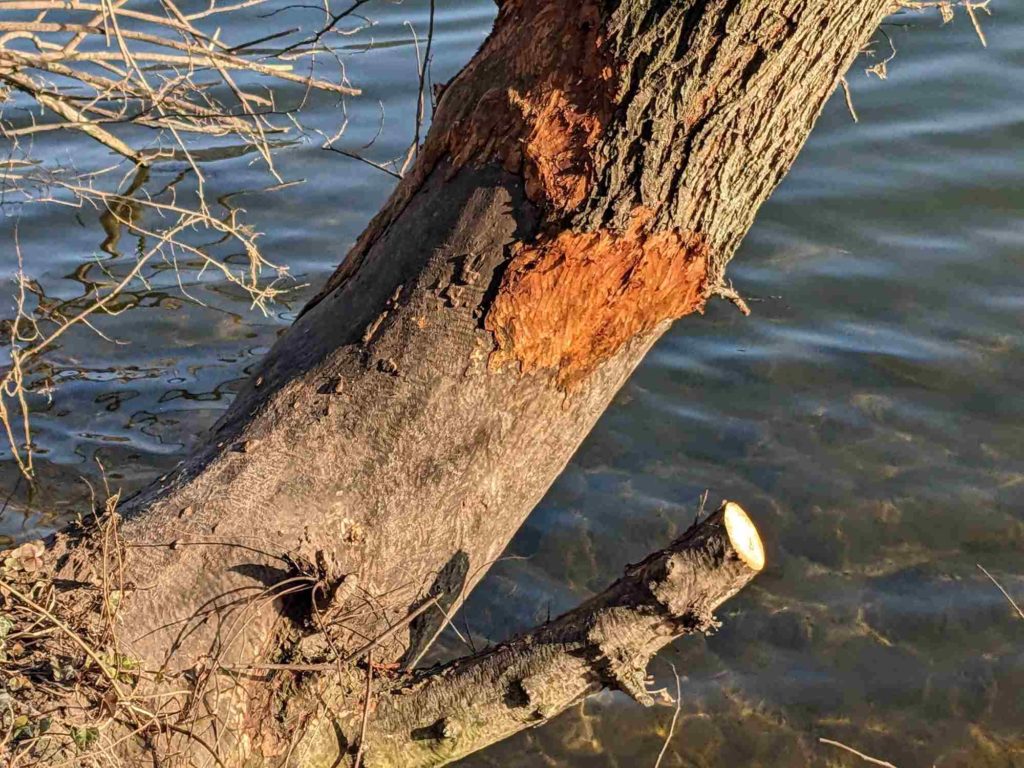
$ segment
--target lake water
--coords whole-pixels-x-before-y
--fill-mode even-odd
[[[498,641],[576,603],[691,522],[702,491],[741,502],[766,537],[769,564],[763,575],[720,613],[725,625],[715,637],[684,639],[651,666],[659,685],[675,687],[671,664],[682,674],[683,708],[662,766],[853,766],[860,760],[817,739],[833,738],[900,767],[1024,766],[1024,623],[976,565],[984,565],[1020,603],[1024,594],[1024,3],[992,0],[992,19],[979,12],[990,45],[982,48],[963,10],[945,27],[936,14],[894,17],[885,28],[898,51],[886,81],[865,74],[866,58],[848,76],[860,123],[852,122],[841,94],[833,98],[792,172],[762,211],[729,273],[754,310],[748,318],[723,301],[680,323],[652,352],[526,525],[460,614],[458,627],[475,645]],[[224,410],[239,382],[334,266],[388,193],[394,179],[363,164],[319,150],[315,140],[282,148],[276,157],[282,177],[306,183],[277,190],[261,163],[214,142],[203,156],[209,196],[231,195],[260,232],[263,250],[305,284],[267,316],[254,312],[236,289],[186,268],[181,281],[165,268],[125,298],[122,314],[96,323],[112,341],[75,331],[45,361],[55,386],[51,398],[33,396],[41,488],[29,495],[8,452],[0,467],[6,502],[0,515],[0,542],[45,534],[85,505],[101,460],[111,485],[131,491],[179,461],[194,438]],[[410,1],[365,6],[377,25],[350,38],[346,73],[366,94],[346,101],[349,125],[338,145],[356,150],[382,131],[366,155],[381,161],[403,154],[412,136],[417,64],[409,20],[423,41],[428,4]],[[668,730],[672,707],[643,708],[607,692],[541,728],[464,761],[468,766],[653,766]],[[106,236],[96,211],[33,206],[16,211],[25,269],[53,303],[82,301],[107,271],[124,275],[139,243],[125,234],[112,255],[99,249]],[[431,74],[438,83],[457,71],[486,35],[495,10],[492,0],[440,3]],[[99,167],[110,157],[89,143],[54,135],[39,141],[46,161]],[[337,99],[319,96],[304,113],[306,128],[334,132],[343,119]],[[5,295],[14,295],[13,211],[8,213],[0,269]],[[269,23],[254,14],[224,32],[242,40]],[[187,166],[169,162],[156,167],[150,184],[168,183]],[[460,639],[445,635],[435,655],[462,653]]]

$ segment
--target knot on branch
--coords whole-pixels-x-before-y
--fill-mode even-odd
[[[721,561],[725,556],[724,548],[719,546],[694,557],[694,550],[671,555],[663,560],[657,574],[648,583],[648,589],[658,602],[680,626],[681,629],[704,632],[714,627],[715,623],[710,606],[706,602],[702,576],[710,564]]]
[[[593,667],[604,685],[622,691],[644,707],[653,705],[654,701],[646,689],[647,666],[653,654],[647,649],[650,631],[646,621],[636,621],[637,615],[635,609],[616,607],[603,612],[596,617],[587,637],[594,651]]]
[[[462,732],[462,728],[459,723],[449,718],[441,718],[427,727],[413,729],[410,735],[413,740],[434,740],[439,741],[456,739]]]
[[[521,678],[513,679],[505,688],[502,702],[509,710],[528,710],[527,720],[543,721],[559,713],[560,709],[551,706],[550,702],[546,703],[545,689],[549,682],[532,675],[528,675]]]

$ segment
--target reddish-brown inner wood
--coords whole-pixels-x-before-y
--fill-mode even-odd
[[[496,349],[489,361],[494,368],[515,361],[524,374],[547,369],[556,371],[560,386],[568,387],[588,374],[631,339],[654,329],[659,323],[703,309],[709,258],[701,239],[691,234],[677,231],[646,232],[651,212],[638,208],[627,230],[619,233],[605,229],[586,233],[566,231],[519,249],[506,270],[495,299],[485,319],[485,327],[495,335]]]

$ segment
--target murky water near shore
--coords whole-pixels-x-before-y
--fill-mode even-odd
[[[852,121],[840,93],[833,99],[791,174],[765,207],[730,271],[736,287],[751,300],[751,318],[722,302],[678,324],[650,355],[559,480],[463,611],[458,626],[479,647],[572,606],[690,523],[702,492],[740,501],[758,522],[769,549],[766,573],[722,611],[723,629],[714,637],[684,639],[652,665],[659,684],[675,688],[670,663],[683,674],[683,709],[662,766],[853,766],[857,759],[817,739],[832,738],[899,766],[1024,766],[1024,624],[977,567],[980,562],[1024,603],[1024,3],[993,0],[983,49],[965,15],[942,27],[936,15],[894,17],[885,29],[898,50],[886,81],[864,74],[864,60],[848,76],[860,123]],[[301,287],[264,317],[223,283],[185,271],[185,295],[171,269],[125,299],[122,314],[97,323],[116,343],[76,331],[48,359],[56,381],[51,401],[39,394],[34,423],[42,485],[30,499],[7,452],[1,458],[0,542],[43,534],[83,507],[101,460],[111,483],[130,492],[179,461],[193,438],[225,409],[239,381],[333,267],[389,192],[393,179],[357,162],[323,152],[311,141],[279,150],[281,176],[306,183],[277,190],[263,166],[228,146],[212,144],[203,168],[213,196],[230,195],[245,208],[269,259],[288,265]],[[367,153],[378,161],[401,155],[412,137],[417,57],[408,20],[422,37],[428,5],[409,0],[369,10],[377,25],[353,39],[346,73],[366,94],[346,101],[349,125],[340,145],[359,149],[384,128]],[[619,694],[602,694],[558,720],[463,762],[473,766],[654,766],[672,715],[671,707],[643,710]],[[34,207],[20,210],[18,234],[27,271],[54,301],[81,302],[105,270],[123,274],[139,245],[126,235],[109,251],[97,211]],[[458,70],[490,29],[492,0],[442,3],[433,48],[432,78],[439,83]],[[53,135],[42,145],[50,156],[100,165],[106,156],[94,147]],[[307,127],[333,133],[342,120],[337,100],[318,96],[305,115]],[[5,246],[0,263],[3,296],[13,295],[14,252]],[[154,183],[166,183],[184,168],[171,162],[154,170]],[[461,641],[451,633],[437,653],[461,653]],[[8,245],[15,219],[2,221]]]

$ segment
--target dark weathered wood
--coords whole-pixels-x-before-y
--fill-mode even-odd
[[[789,167],[839,79],[891,5],[883,0],[582,0],[504,0],[491,38],[444,91],[419,159],[324,289],[269,353],[219,424],[183,465],[125,506],[126,579],[137,588],[122,603],[120,617],[124,646],[148,668],[164,670],[160,683],[146,683],[139,695],[192,685],[196,671],[302,658],[315,622],[308,601],[270,599],[274,585],[294,575],[293,563],[315,563],[327,593],[321,610],[347,617],[332,642],[353,649],[432,597],[453,611],[498,556],[644,354],[675,318],[704,308],[760,205]],[[318,727],[335,716],[322,708],[296,713],[273,675],[238,675],[180,699],[188,711],[215,714],[220,725],[197,716],[198,732],[215,738],[223,760],[237,765],[247,753],[282,760],[296,731]],[[424,619],[395,634],[374,653],[382,663],[416,655],[438,628]],[[56,544],[65,577],[87,578],[96,565],[65,538]],[[186,735],[168,733],[160,749],[183,746]],[[326,683],[311,675],[297,681],[306,693]],[[361,699],[362,678],[353,683],[351,702]]]

